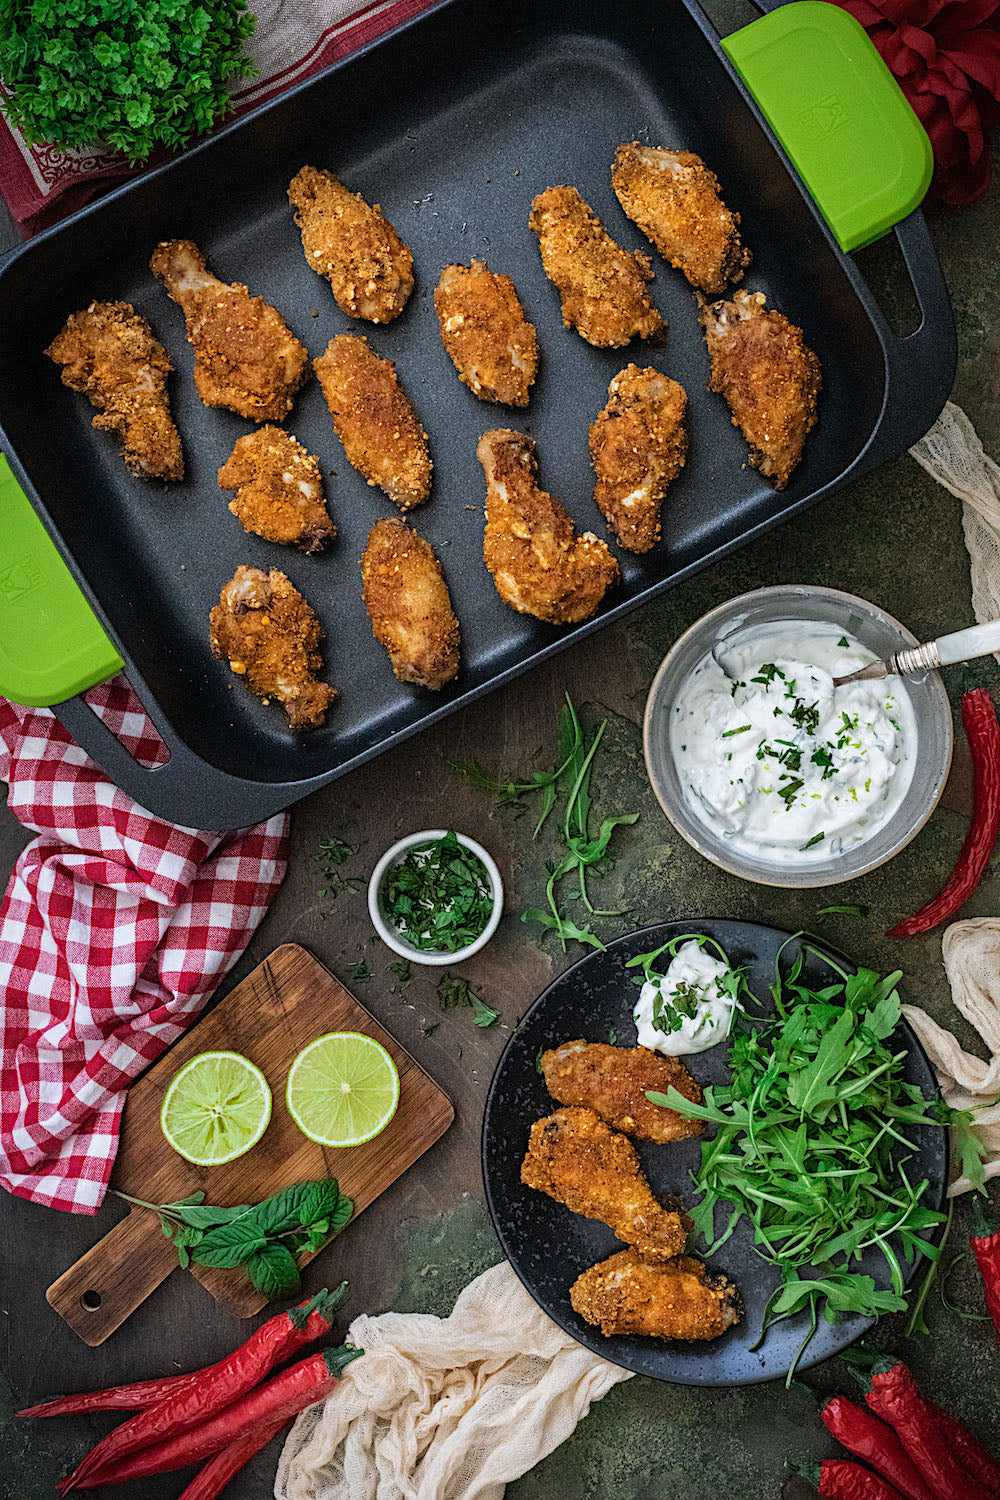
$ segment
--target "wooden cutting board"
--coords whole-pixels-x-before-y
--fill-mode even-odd
[[[442,1135],[454,1118],[454,1107],[436,1084],[333,975],[299,945],[281,946],[170,1049],[129,1091],[123,1117],[120,1144],[111,1187],[155,1203],[173,1202],[201,1189],[209,1202],[223,1206],[260,1201],[294,1182],[333,1176],[354,1203],[354,1216],[342,1233],[352,1234],[354,1220]],[[400,1102],[392,1121],[376,1139],[349,1149],[325,1148],[307,1140],[293,1123],[284,1101],[287,1072],[298,1051],[323,1033],[358,1030],[384,1044],[400,1073]],[[159,1125],[161,1102],[172,1077],[195,1055],[213,1050],[233,1050],[248,1056],[263,1072],[273,1093],[272,1119],[261,1141],[242,1158],[205,1169],[188,1163],[167,1144]],[[101,1344],[178,1265],[176,1251],[162,1234],[155,1214],[135,1208],[49,1288],[46,1299],[89,1346]],[[241,1271],[191,1266],[190,1270],[226,1309],[238,1317],[250,1317],[267,1304]],[[331,1283],[337,1281],[335,1240],[330,1247]]]

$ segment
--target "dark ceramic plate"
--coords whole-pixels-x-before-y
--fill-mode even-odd
[[[774,1013],[769,991],[779,947],[786,943],[789,963],[799,950],[799,941],[783,931],[754,923],[708,919],[674,922],[632,933],[585,957],[557,979],[530,1007],[502,1054],[487,1097],[482,1140],[483,1171],[489,1210],[505,1253],[530,1294],[559,1325],[590,1350],[632,1371],[674,1382],[716,1386],[753,1383],[786,1376],[809,1327],[806,1313],[773,1326],[761,1348],[751,1353],[766,1304],[778,1281],[777,1272],[754,1252],[750,1228],[744,1221],[708,1264],[738,1284],[746,1307],[745,1320],[714,1342],[694,1346],[639,1337],[605,1338],[572,1310],[568,1290],[581,1271],[623,1248],[608,1227],[574,1213],[520,1182],[520,1169],[532,1123],[555,1108],[535,1064],[540,1049],[577,1037],[607,1042],[613,1030],[618,1046],[637,1044],[632,1012],[638,992],[624,963],[680,934],[705,934],[717,940],[734,966],[745,966],[747,981],[765,1016]],[[690,1173],[701,1159],[699,1140],[667,1145],[636,1143],[654,1194],[691,1193]],[[911,1180],[929,1179],[928,1205],[939,1208],[944,1200],[948,1162],[945,1130],[921,1126],[912,1133]],[[806,1368],[846,1348],[873,1324],[873,1318],[850,1314],[837,1324],[821,1323],[799,1367]],[[903,1022],[894,1037],[896,1050],[907,1049],[905,1077],[931,1099],[938,1093],[930,1064],[909,1027]],[[700,1084],[721,1084],[728,1078],[725,1045],[686,1059]],[[840,977],[822,958],[806,952],[804,976],[816,988]],[[867,1252],[860,1268],[873,1275],[880,1286],[889,1285],[885,1264],[880,1254]],[[908,1282],[915,1272],[896,1245]],[[835,955],[844,969],[855,966]]]

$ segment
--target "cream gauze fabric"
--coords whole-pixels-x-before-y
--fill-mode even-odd
[[[593,1403],[631,1374],[589,1352],[563,1332],[534,1304],[506,1261],[482,1274],[461,1292],[449,1317],[392,1313],[355,1318],[346,1337],[366,1353],[350,1363],[331,1395],[299,1415],[280,1458],[275,1486],[276,1500],[501,1500],[506,1483],[524,1474],[567,1439]]]

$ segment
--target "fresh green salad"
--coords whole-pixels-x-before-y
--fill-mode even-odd
[[[494,898],[488,872],[479,857],[461,844],[452,830],[440,838],[411,848],[384,875],[380,893],[382,915],[408,944],[421,951],[453,953],[470,945],[482,934],[491,916]]]
[[[912,1127],[947,1123],[952,1112],[903,1078],[905,1051],[893,1051],[892,1035],[900,1020],[899,971],[883,978],[868,968],[847,974],[827,955],[804,945],[783,975],[780,953],[772,992],[776,1014],[770,1021],[747,1020],[746,1006],[756,1004],[743,982],[744,1005],[729,1043],[730,1085],[705,1089],[705,1105],[693,1104],[671,1087],[666,1094],[649,1092],[649,1100],[716,1125],[715,1135],[703,1143],[700,1167],[692,1177],[701,1199],[689,1213],[712,1253],[724,1244],[742,1218],[751,1221],[757,1253],[780,1269],[781,1282],[766,1308],[760,1340],[772,1323],[808,1309],[811,1324],[795,1364],[816,1330],[820,1313],[831,1323],[847,1312],[876,1315],[906,1308],[904,1271],[897,1248],[909,1259],[937,1259],[940,1249],[927,1238],[946,1218],[927,1202],[929,1182],[915,1175]],[[813,989],[802,975],[808,951],[836,970],[841,978],[822,989]],[[882,1288],[856,1266],[864,1250],[880,1251],[888,1267],[890,1288]],[[727,1210],[721,1232],[715,1233],[716,1204]]]

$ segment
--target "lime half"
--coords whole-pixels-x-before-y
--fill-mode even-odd
[[[262,1071],[246,1058],[235,1052],[217,1051],[197,1055],[180,1070],[171,1081],[161,1107],[160,1125],[169,1144],[186,1160],[201,1166],[218,1165],[242,1156],[260,1140],[270,1120],[272,1100],[270,1090]]]
[[[289,1072],[286,1095],[287,1106],[295,1123],[309,1139],[326,1146],[350,1147],[371,1139],[383,1130],[397,1110],[400,1088],[398,1070],[385,1048],[368,1036],[347,1032],[324,1035],[309,1045],[296,1057]]]

